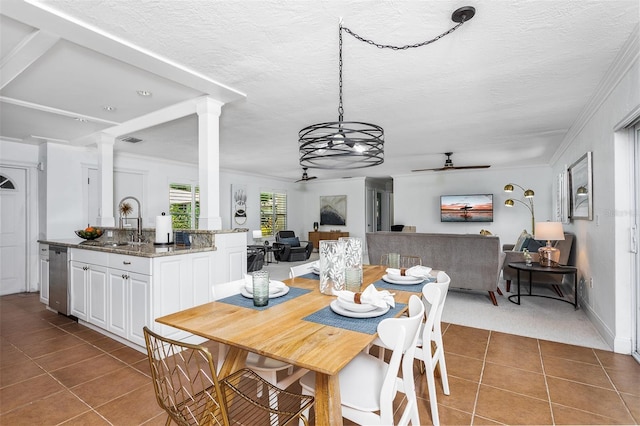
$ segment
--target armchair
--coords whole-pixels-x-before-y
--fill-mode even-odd
[[[247,272],[253,272],[262,269],[265,259],[266,251],[265,246],[252,245],[247,247]]]
[[[510,292],[510,285],[512,280],[516,280],[517,275],[517,271],[507,265],[512,262],[525,262],[523,251],[513,251],[514,244],[504,244],[503,249],[506,256],[504,262],[502,272],[503,278],[506,283],[506,290]],[[558,263],[561,265],[573,265],[572,254],[575,235],[569,233],[564,233],[566,239],[556,241],[553,246],[560,250],[560,258]],[[532,275],[533,283],[542,283],[551,285],[558,291],[557,287],[562,283],[563,275],[542,273],[536,273]],[[539,261],[537,248],[542,245],[539,242],[535,248],[529,248],[533,263]],[[535,239],[531,241],[535,244]]]
[[[313,244],[309,241],[300,241],[298,237],[296,237],[294,231],[287,230],[285,231],[278,231],[276,234],[276,240],[273,244],[273,251],[275,259],[279,261],[287,261],[291,262],[298,261],[305,261],[309,258],[313,250]]]

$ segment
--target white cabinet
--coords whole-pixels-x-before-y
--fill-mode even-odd
[[[141,345],[145,345],[142,327],[151,325],[151,318],[147,314],[150,310],[149,290],[151,283],[151,270],[152,260],[148,258],[114,254],[109,254],[109,290],[110,318],[107,330],[119,336]]]
[[[39,279],[40,297],[40,301],[46,305],[48,305],[49,301],[49,248],[48,244],[39,244]]]
[[[150,277],[145,275],[132,273],[129,278],[128,295],[128,305],[127,316],[128,320],[127,337],[128,340],[144,347],[145,343],[143,331],[143,326],[148,326],[153,329],[153,319],[150,314],[151,310],[150,290],[151,284]]]
[[[247,248],[246,233],[242,232],[236,233],[227,233],[215,234],[216,258],[216,270],[215,283],[221,283],[238,280],[243,278],[247,271]]]
[[[127,309],[127,289],[128,277],[125,271],[114,269],[109,269],[109,276],[108,296],[109,314],[107,330],[121,337],[126,337],[127,333],[127,321],[126,317]]]
[[[90,307],[94,308],[93,316],[95,316],[97,323],[104,324],[106,319],[106,308],[104,304],[106,292],[106,278],[107,272],[103,262],[105,254],[91,251],[74,249],[70,251],[69,292],[69,314],[85,321],[89,321],[91,314],[89,313]],[[95,287],[95,295],[94,299],[90,300],[90,293],[91,287]]]
[[[87,284],[88,288],[87,295],[88,304],[87,313],[87,321],[103,328],[107,326],[108,312],[108,299],[107,295],[108,273],[106,267],[92,264],[88,264],[88,279]]]
[[[69,293],[70,297],[69,302],[69,314],[83,320],[87,320],[88,276],[88,272],[89,267],[87,263],[72,260],[70,263],[69,286]]]
[[[150,310],[150,295],[151,276],[123,270],[109,269],[109,322],[107,330],[117,335],[140,345],[145,345],[142,327],[151,325]]]
[[[140,346],[145,347],[143,327],[146,326],[168,337],[199,342],[187,333],[155,323],[155,318],[211,301],[212,297],[211,287],[213,283],[217,266],[215,262],[215,251],[181,254],[149,258],[138,256],[132,256],[73,248],[70,254],[70,296],[71,314],[88,323]]]
[[[212,293],[211,286],[213,282],[215,266],[214,261],[214,252],[203,252],[183,255],[154,258],[153,273],[154,280],[153,289],[152,317],[156,318],[208,302],[212,300]],[[174,328],[154,323],[153,329],[166,337],[178,340],[182,340],[191,335]]]

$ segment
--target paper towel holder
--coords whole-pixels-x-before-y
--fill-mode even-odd
[[[174,244],[173,239],[173,232],[171,224],[171,222],[169,222],[169,231],[166,236],[166,240],[165,242],[164,238],[160,238],[160,236],[158,233],[158,223],[156,223],[156,240],[153,245],[163,246],[172,245]],[[161,215],[162,217],[166,216],[166,212],[162,212]]]

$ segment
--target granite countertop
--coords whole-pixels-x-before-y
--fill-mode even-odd
[[[212,251],[216,250],[215,246],[186,246],[173,244],[165,245],[156,245],[152,243],[113,245],[104,245],[105,241],[101,240],[85,240],[78,238],[72,239],[38,240],[40,243],[102,252],[152,258],[156,257],[178,255]]]

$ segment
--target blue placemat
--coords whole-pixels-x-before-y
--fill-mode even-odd
[[[306,273],[308,274],[301,275],[300,278],[304,278],[309,279],[318,280],[320,279],[319,275],[312,273]]]
[[[293,287],[289,287],[290,289],[286,295],[276,298],[270,298],[267,306],[261,307],[257,307],[253,305],[253,299],[245,297],[240,294],[238,294],[221,299],[218,300],[218,302],[259,310],[264,310],[270,307],[276,306],[287,301],[305,294],[311,292],[312,290]]]
[[[378,317],[370,318],[356,318],[346,317],[333,312],[330,307],[324,308],[302,319],[303,320],[350,330],[374,335],[377,331],[377,326],[383,319],[395,317],[407,304],[396,303],[395,307],[391,308],[387,313]]]
[[[430,278],[418,284],[408,285],[401,285],[389,283],[381,279],[373,283],[376,289],[380,289],[393,290],[404,291],[420,293],[424,285],[430,282],[436,282],[436,278]]]

